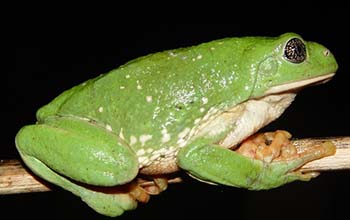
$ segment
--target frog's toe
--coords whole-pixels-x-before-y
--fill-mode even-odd
[[[300,171],[293,171],[295,172],[291,172],[286,174],[287,178],[288,178],[294,181],[295,180],[308,181],[312,179],[313,178],[317,177],[320,173],[318,172],[308,172],[304,173]]]
[[[291,134],[289,132],[282,130],[278,130],[274,132],[259,133],[252,136],[245,140],[237,150],[237,152],[241,154],[249,157],[253,159],[261,160],[265,162],[271,162],[278,158],[288,158],[295,157],[296,153],[295,147],[291,145],[289,139],[291,138]]]

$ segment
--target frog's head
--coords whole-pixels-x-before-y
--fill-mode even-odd
[[[298,35],[293,33],[286,33],[276,38],[268,39],[263,39],[264,43],[260,44],[258,43],[254,46],[254,50],[260,54],[255,61],[256,65],[255,72],[257,74],[255,84],[251,96],[253,98],[279,93],[296,90],[308,85],[321,83],[329,80],[335,73],[338,67],[336,60],[330,51],[326,48],[318,43],[305,41]]]

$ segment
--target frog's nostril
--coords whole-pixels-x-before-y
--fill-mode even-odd
[[[330,55],[330,51],[327,49],[323,51],[323,55],[327,57],[328,56]]]

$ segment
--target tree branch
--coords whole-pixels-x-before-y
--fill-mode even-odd
[[[12,194],[19,193],[40,192],[49,191],[52,189],[52,185],[35,176],[29,171],[23,167],[21,162],[17,160],[0,160],[0,194]],[[304,172],[313,171],[329,171],[346,169],[350,169],[350,137],[334,137],[330,138],[320,138],[314,139],[310,138],[306,139],[292,140],[292,143],[299,149],[325,141],[331,141],[335,144],[337,149],[335,155],[316,160],[306,164],[300,169]],[[176,183],[181,182],[181,178],[176,178],[169,180],[169,183]],[[142,183],[142,185],[153,184],[153,182],[146,182],[148,181]]]

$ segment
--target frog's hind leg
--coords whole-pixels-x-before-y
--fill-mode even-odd
[[[108,188],[104,186],[115,186],[125,184],[134,179],[138,171],[138,164],[137,159],[133,151],[127,146],[122,144],[117,136],[101,127],[96,126],[86,121],[70,118],[53,118],[42,124],[32,125],[23,127],[16,137],[16,145],[24,161],[31,169],[35,173],[45,179],[70,191],[79,196],[90,206],[98,212],[110,216],[117,216],[123,213],[124,210],[134,209],[136,206],[136,202],[132,196],[125,189],[120,190],[114,187]],[[101,190],[102,188],[109,189],[117,189],[107,191]],[[90,185],[99,186],[104,187],[94,187]]]
[[[89,188],[72,181],[65,177],[58,174],[52,170],[43,163],[37,159],[33,157],[29,156],[23,156],[24,161],[32,170],[34,172],[48,181],[61,187],[69,191],[78,196],[93,209],[97,212],[101,214],[113,217],[118,216],[124,213],[124,211],[135,209],[137,206],[137,202],[129,192],[121,187],[120,191],[117,187],[112,190],[103,190],[103,188],[98,189],[93,187]]]

